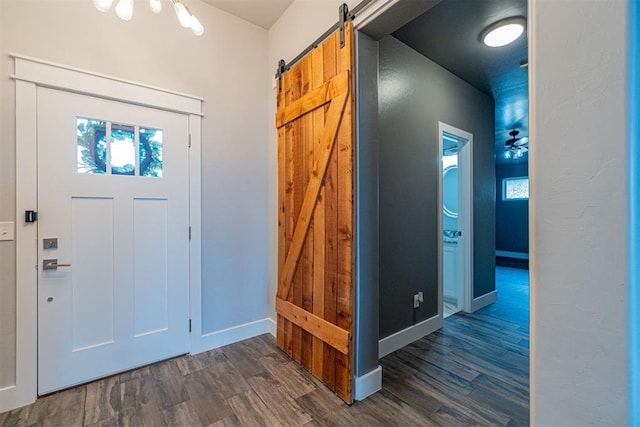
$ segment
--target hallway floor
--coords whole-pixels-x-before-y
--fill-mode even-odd
[[[403,348],[382,359],[384,391],[420,412],[425,419],[424,423],[438,425],[529,425],[529,296],[528,271],[514,268],[496,267],[497,302],[472,314],[459,313],[446,318],[442,329]]]
[[[0,426],[119,426],[281,426],[325,426],[528,425],[528,314],[528,278],[526,270],[498,267],[496,271],[498,295],[496,303],[473,314],[456,314],[446,319],[443,329],[383,358],[383,390],[362,402],[347,406],[276,348],[273,336],[264,335],[194,356],[186,356],[111,377],[41,398],[34,404],[0,415]]]

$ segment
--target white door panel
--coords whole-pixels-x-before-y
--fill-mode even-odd
[[[39,394],[45,393],[188,352],[189,243],[188,238],[188,116],[44,88],[38,88],[38,242],[40,259],[38,291],[38,370]],[[120,160],[115,138],[107,159],[106,174],[80,173],[78,167],[77,118],[89,118],[117,124],[133,125],[162,131],[161,177],[110,174],[109,158],[116,166]],[[54,270],[42,270],[44,259],[57,259],[58,264],[71,264]],[[136,174],[140,173],[143,154],[136,144],[130,151],[135,152]],[[43,238],[58,238],[58,249],[43,249]]]

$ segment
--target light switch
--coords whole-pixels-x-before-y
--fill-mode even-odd
[[[0,222],[0,241],[10,241],[14,240],[14,222]]]

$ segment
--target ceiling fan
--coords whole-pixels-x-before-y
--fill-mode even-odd
[[[520,132],[514,129],[508,133],[512,137],[505,141],[505,158],[513,158],[515,159],[520,158],[528,151],[528,137],[517,138]]]

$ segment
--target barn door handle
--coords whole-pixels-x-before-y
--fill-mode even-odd
[[[58,267],[71,267],[71,264],[59,264],[56,259],[44,259],[43,262],[43,270],[57,270]]]

